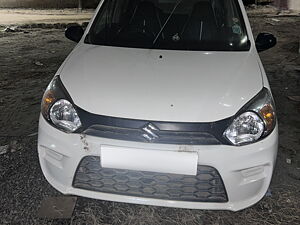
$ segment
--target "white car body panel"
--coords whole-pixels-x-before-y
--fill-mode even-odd
[[[278,143],[278,128],[276,127],[272,134],[262,141],[249,145],[237,147],[223,145],[199,146],[188,146],[157,144],[149,144],[134,142],[114,140],[89,136],[85,136],[78,134],[67,134],[58,130],[47,123],[41,115],[39,127],[39,134],[38,147],[41,166],[44,174],[49,183],[62,193],[82,196],[104,200],[141,204],[155,205],[162,206],[201,209],[210,209],[238,211],[254,204],[260,200],[265,194],[270,184],[271,179],[276,159]],[[91,191],[75,188],[72,186],[74,175],[80,161],[86,156],[101,156],[101,145],[108,145],[121,146],[129,148],[138,148],[148,150],[171,151],[179,152],[183,151],[197,152],[198,156],[198,165],[209,165],[217,169],[223,179],[227,192],[229,201],[225,203],[210,203],[175,201],[110,194]],[[89,148],[85,148],[87,142]]]
[[[38,147],[40,163],[44,174],[49,183],[62,193],[76,195],[104,200],[172,207],[203,209],[222,209],[235,211],[243,209],[256,203],[264,196],[269,186],[276,160],[278,145],[278,127],[267,137],[256,143],[243,146],[217,145],[183,145],[144,143],[118,140],[90,136],[82,134],[67,134],[53,127],[41,115],[40,119]],[[233,116],[264,87],[270,89],[266,75],[255,47],[255,42],[242,0],[239,1],[251,45],[250,52],[211,52],[154,50],[98,46],[84,44],[84,39],[90,28],[103,2],[99,4],[95,14],[85,32],[84,36],[56,73],[60,78],[75,104],[86,111],[91,113],[115,117],[153,121],[188,122],[213,122]],[[228,197],[228,203],[218,203],[175,201],[104,193],[85,190],[73,187],[73,180],[80,161],[87,156],[102,156],[102,150],[106,146],[114,146],[120,149],[140,149],[144,151],[155,151],[154,156],[168,152],[173,155],[184,152],[196,155],[197,165],[207,165],[213,167],[221,174]],[[155,165],[148,167],[148,171],[163,172],[170,171],[174,166],[166,163],[165,167]],[[116,166],[111,158],[106,166],[120,167],[120,161]],[[132,159],[128,159],[127,165],[122,166],[128,168]],[[182,163],[181,168],[186,164]]]
[[[191,122],[208,122],[217,121],[232,116],[263,88],[259,65],[254,54],[247,52],[210,52],[153,50],[95,46],[81,44],[68,60],[60,74],[61,79],[76,105],[89,112],[96,114],[124,118],[158,121]],[[162,60],[158,57],[162,55]]]

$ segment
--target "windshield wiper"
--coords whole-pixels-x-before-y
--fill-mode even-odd
[[[169,16],[166,20],[165,22],[156,36],[152,43],[152,45],[151,49],[154,48],[155,45],[159,37],[164,30],[169,21],[173,15],[178,6],[183,0],[179,0],[174,7]]]

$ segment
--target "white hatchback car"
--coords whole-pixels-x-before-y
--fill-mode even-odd
[[[276,45],[276,37],[267,33],[262,33],[254,40],[242,0],[102,0],[86,30],[79,26],[68,27],[66,37],[79,43],[62,65],[49,85],[42,100],[42,110],[40,118],[38,147],[40,163],[44,174],[49,183],[62,193],[113,201],[184,208],[240,210],[256,203],[265,195],[270,183],[276,159],[278,144],[278,131],[275,108],[268,81],[258,53]]]

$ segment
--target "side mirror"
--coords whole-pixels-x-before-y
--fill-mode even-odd
[[[78,43],[81,39],[84,33],[84,31],[82,27],[80,26],[71,26],[69,27],[65,30],[65,34],[66,38],[70,39],[71,40]]]
[[[258,52],[260,52],[264,51],[273,47],[277,44],[277,40],[275,36],[269,33],[259,33],[257,37],[255,43],[256,41],[256,47]]]

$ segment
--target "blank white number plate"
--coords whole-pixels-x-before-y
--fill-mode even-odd
[[[167,173],[189,175],[197,175],[197,170],[198,154],[195,152],[184,152],[172,151],[150,150],[131,148],[112,146],[101,146],[101,166],[105,168],[110,168],[131,170],[144,171],[156,172],[161,173]]]

